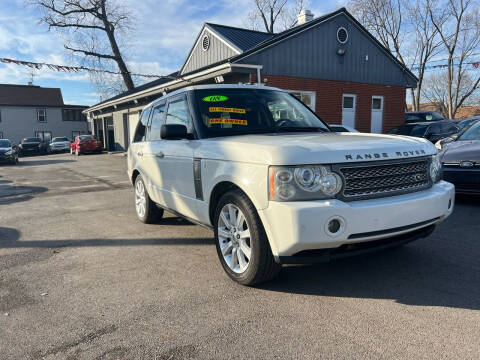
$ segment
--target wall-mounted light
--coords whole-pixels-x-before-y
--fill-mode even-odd
[[[337,55],[342,56],[346,53],[346,50],[344,48],[340,48],[338,49],[337,50]]]

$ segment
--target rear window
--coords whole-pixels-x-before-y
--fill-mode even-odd
[[[83,135],[79,136],[79,139],[82,140],[91,140],[95,139],[94,136],[90,135]]]

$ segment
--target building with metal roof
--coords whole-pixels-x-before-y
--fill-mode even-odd
[[[347,125],[366,132],[385,132],[399,125],[404,119],[406,89],[416,87],[417,78],[384,47],[343,7],[333,12],[314,19],[311,13],[302,13],[295,27],[275,34],[210,23],[204,24],[179,71],[168,76],[143,85],[93,106],[86,110],[92,123],[92,129],[107,142],[106,130],[114,132],[115,144],[105,144],[112,149],[121,150],[127,148],[136,126],[139,112],[145,104],[173,90],[193,84],[220,83],[259,83],[286,89],[299,98],[328,123]]]

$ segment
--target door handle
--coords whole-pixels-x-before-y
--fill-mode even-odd
[[[159,151],[156,155],[156,157],[160,158],[164,158],[165,157],[164,153],[160,151],[160,153]]]
[[[143,156],[143,152],[139,152],[141,151],[137,152],[138,157],[139,156]]]

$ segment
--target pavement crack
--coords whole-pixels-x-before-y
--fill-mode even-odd
[[[89,333],[83,336],[79,339],[71,342],[60,344],[45,352],[38,351],[33,354],[33,358],[37,359],[38,358],[42,358],[60,353],[63,353],[74,347],[90,342],[107,334],[114,333],[117,329],[117,325],[112,324],[102,328]]]

